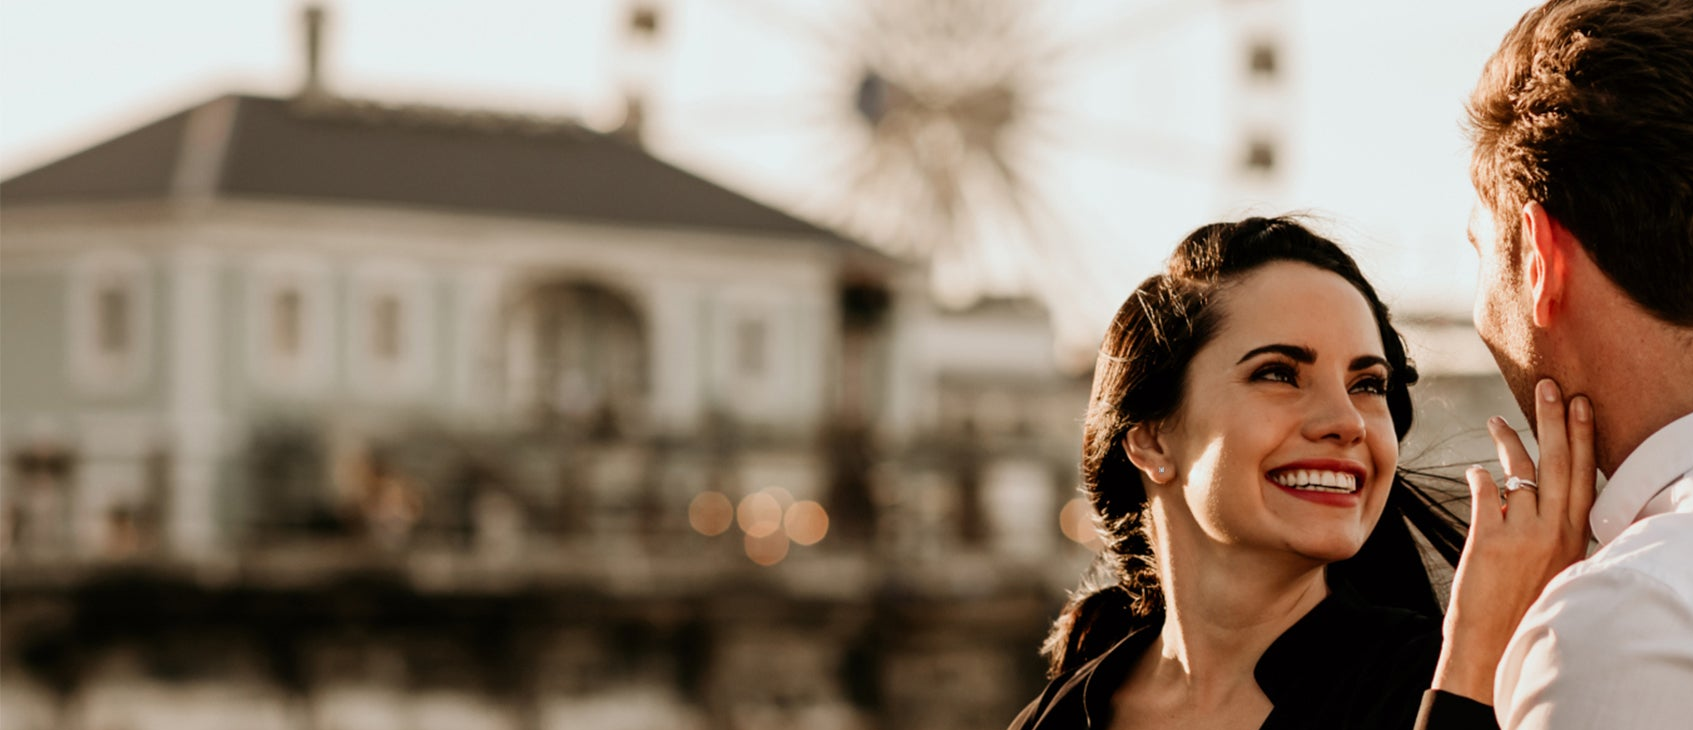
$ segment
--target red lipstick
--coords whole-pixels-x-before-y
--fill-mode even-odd
[[[1331,459],[1308,459],[1287,463],[1265,473],[1265,480],[1270,485],[1291,496],[1317,504],[1339,507],[1354,507],[1361,502],[1363,493],[1368,484],[1366,471],[1363,466],[1354,461]],[[1350,492],[1317,491],[1286,486],[1275,481],[1271,476],[1300,470],[1335,472],[1351,475],[1358,487]]]

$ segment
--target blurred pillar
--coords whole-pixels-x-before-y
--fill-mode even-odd
[[[209,252],[190,248],[177,251],[171,258],[168,373],[169,407],[167,450],[172,456],[169,464],[167,510],[164,521],[169,545],[180,554],[194,556],[207,555],[216,545],[217,464],[220,452],[220,419],[217,412],[218,350],[224,339],[218,336],[220,306],[214,259]]]
[[[840,288],[841,336],[840,388],[833,421],[827,433],[830,485],[827,509],[831,517],[831,533],[849,542],[863,542],[871,536],[875,522],[875,510],[871,492],[871,471],[875,461],[872,423],[878,408],[879,383],[886,379],[880,371],[884,360],[879,355],[885,344],[887,314],[890,302],[888,290],[882,282],[860,279],[844,281]]]

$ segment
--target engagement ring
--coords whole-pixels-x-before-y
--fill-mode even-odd
[[[1538,488],[1536,483],[1532,480],[1524,479],[1514,476],[1509,476],[1506,481],[1503,488],[1506,493],[1511,493],[1523,489],[1527,489],[1533,491],[1538,495]]]

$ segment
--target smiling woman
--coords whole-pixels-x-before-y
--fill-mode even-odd
[[[1183,403],[1168,420],[1134,424],[1127,433],[1126,455],[1141,471],[1155,473],[1148,488],[1149,506],[1175,556],[1202,550],[1217,552],[1232,566],[1259,564],[1250,571],[1277,571],[1290,555],[1326,564],[1356,554],[1382,515],[1391,486],[1397,451],[1387,399],[1391,371],[1368,300],[1342,277],[1309,264],[1281,261],[1261,266],[1217,292],[1221,326],[1188,366]],[[1206,537],[1182,533],[1196,526]]]
[[[1410,526],[1451,563],[1457,559],[1464,533],[1456,519],[1398,475],[1398,444],[1413,422],[1409,388],[1418,378],[1381,300],[1342,249],[1289,219],[1255,219],[1204,226],[1182,241],[1163,272],[1144,281],[1120,308],[1100,350],[1084,432],[1082,483],[1107,540],[1100,569],[1060,616],[1045,647],[1052,663],[1053,683],[1013,724],[1013,728],[1134,727],[1411,728],[1441,647],[1440,607]]]

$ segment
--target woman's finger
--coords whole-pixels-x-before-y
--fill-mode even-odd
[[[1519,436],[1501,417],[1496,416],[1488,420],[1487,428],[1495,443],[1498,456],[1507,478],[1512,477],[1533,481],[1536,475],[1535,465]],[[1514,506],[1519,515],[1534,516],[1538,514],[1534,490],[1523,489],[1507,493],[1504,498],[1508,516]]]
[[[1470,488],[1472,512],[1470,520],[1471,542],[1473,543],[1476,529],[1492,529],[1503,521],[1502,504],[1497,485],[1486,469],[1477,464],[1466,469],[1466,480]]]
[[[1558,386],[1552,379],[1541,379],[1535,387],[1537,430],[1536,435],[1539,447],[1539,463],[1533,474],[1538,487],[1538,513],[1545,515],[1566,515],[1568,499],[1570,459],[1568,437],[1566,427],[1566,408]]]
[[[1584,396],[1577,396],[1571,401],[1569,425],[1570,482],[1568,491],[1567,518],[1577,533],[1585,536],[1588,531],[1588,515],[1595,498],[1596,471],[1593,442],[1594,434],[1594,420],[1592,402]]]

